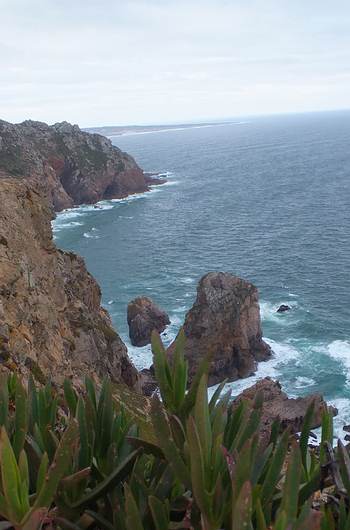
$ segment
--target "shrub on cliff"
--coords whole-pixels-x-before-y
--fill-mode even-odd
[[[39,389],[30,378],[26,390],[17,376],[2,377],[0,383],[0,501],[1,529],[11,528],[29,530],[41,528],[147,530],[191,529],[198,530],[313,530],[350,529],[349,501],[350,487],[350,461],[348,452],[340,442],[335,453],[333,448],[332,418],[326,409],[323,416],[322,442],[317,452],[308,446],[312,406],[308,411],[299,441],[286,431],[280,436],[278,425],[274,425],[269,443],[262,444],[259,436],[262,396],[257,394],[253,408],[242,402],[234,411],[230,405],[230,393],[222,394],[224,384],[220,385],[209,402],[207,390],[208,359],[204,359],[187,391],[187,363],[183,355],[184,337],[180,332],[171,363],[167,357],[159,336],[153,335],[154,366],[161,396],[148,401],[151,429],[145,430],[139,422],[140,409],[133,414],[130,406],[123,407],[110,382],[106,379],[99,390],[87,377],[84,390],[77,394],[69,381],[65,382],[63,392],[58,392],[49,384]]]

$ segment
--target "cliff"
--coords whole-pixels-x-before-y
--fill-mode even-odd
[[[13,124],[0,120],[0,174],[12,176],[30,181],[48,201],[51,206],[57,211],[84,203],[94,203],[103,199],[121,198],[133,193],[148,191],[148,184],[156,182],[146,176],[131,156],[112,145],[110,140],[98,134],[90,134],[81,130],[78,126],[63,122],[50,126],[44,123],[29,120],[19,124]]]
[[[87,373],[96,378],[108,375],[115,381],[122,381],[133,387],[137,386],[138,374],[127,355],[127,350],[117,333],[113,330],[108,313],[100,306],[101,298],[100,289],[93,277],[86,270],[83,259],[72,253],[64,252],[56,248],[52,240],[51,221],[51,209],[42,197],[27,181],[3,175],[0,182],[0,361],[2,369],[16,370],[25,374],[30,371],[38,378],[51,378],[59,384],[65,376],[73,376],[79,380]]]

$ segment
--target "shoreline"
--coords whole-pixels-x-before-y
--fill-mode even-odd
[[[65,213],[71,211],[76,210],[80,208],[90,206],[96,209],[104,209],[99,207],[99,203],[107,201],[116,201],[126,199],[133,196],[145,193],[151,192],[153,187],[158,186],[164,185],[168,183],[168,178],[153,178],[159,175],[163,175],[166,173],[149,173],[145,172],[144,174],[146,186],[146,188],[135,191],[128,193],[116,195],[112,197],[107,198],[103,197],[97,201],[80,203],[75,204],[68,208],[63,208],[58,210],[54,210],[54,217],[52,221],[54,222],[59,214]]]

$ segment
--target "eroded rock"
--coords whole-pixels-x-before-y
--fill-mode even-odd
[[[134,346],[143,346],[150,343],[152,331],[155,330],[161,334],[170,322],[167,313],[160,309],[150,298],[143,296],[135,299],[128,304],[127,313],[127,320],[129,327],[129,334],[131,342]]]
[[[321,394],[312,394],[304,397],[294,398],[289,398],[285,392],[283,392],[279,382],[268,377],[258,381],[257,383],[245,390],[233,401],[233,408],[237,407],[241,400],[247,400],[252,403],[260,390],[263,394],[263,411],[261,425],[261,433],[263,438],[268,441],[270,435],[272,423],[276,420],[280,421],[282,430],[289,428],[291,433],[296,433],[300,432],[308,408],[313,401],[314,403],[314,412],[311,424],[311,428],[315,428],[320,427],[322,420],[322,414],[326,404]],[[335,416],[338,410],[333,407],[328,407]]]
[[[186,336],[185,354],[189,362],[189,375],[191,380],[201,360],[209,352],[213,353],[209,376],[209,385],[215,384],[227,378],[231,381],[251,375],[256,370],[257,362],[267,360],[272,354],[270,346],[263,341],[260,318],[260,310],[258,300],[258,290],[254,285],[229,273],[217,272],[210,272],[201,279],[197,288],[197,297],[195,303],[186,316],[183,328]],[[168,351],[171,356],[174,347],[172,343]]]

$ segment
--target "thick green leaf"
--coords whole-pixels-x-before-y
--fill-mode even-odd
[[[252,530],[253,528],[251,520],[252,514],[252,491],[250,481],[246,481],[242,487],[239,495],[237,499],[232,508],[232,530]]]
[[[76,408],[76,413],[79,426],[80,447],[79,454],[79,468],[82,469],[87,467],[91,465],[92,455],[92,448],[90,444],[90,439],[88,431],[88,427],[86,419],[86,414],[85,405],[83,399],[79,397]]]
[[[102,497],[116,485],[124,481],[124,480],[129,474],[132,469],[135,462],[137,458],[141,452],[139,448],[126,457],[123,462],[115,469],[101,482],[93,489],[87,494],[76,502],[71,504],[71,508],[79,508],[89,504]]]
[[[68,427],[61,439],[53,460],[45,477],[44,483],[38,493],[32,509],[33,512],[41,508],[50,506],[57,491],[60,480],[62,479],[70,463],[73,453],[75,444],[78,438],[78,426],[75,419],[71,419]]]
[[[184,462],[179,449],[175,443],[172,434],[168,419],[163,407],[158,398],[154,397],[151,401],[152,413],[152,421],[158,443],[171,467],[176,477],[177,476],[181,483],[188,487],[190,486],[190,476],[188,468]]]
[[[20,522],[24,514],[20,498],[21,492],[21,482],[20,475],[15,455],[6,431],[5,427],[2,427],[0,437],[0,454],[1,474],[3,490],[7,505],[7,509],[11,519],[14,522]]]
[[[154,523],[157,530],[169,530],[169,508],[167,502],[163,502],[154,496],[150,496],[148,500]]]
[[[126,483],[125,488],[125,492],[126,514],[126,520],[127,530],[144,530],[143,524],[141,519],[140,512],[130,489]]]
[[[287,454],[289,437],[289,432],[285,431],[282,436],[274,452],[264,481],[262,486],[261,495],[262,507],[271,500],[275,492],[276,487],[279,481],[282,468]]]
[[[8,377],[4,374],[0,374],[0,426],[5,426],[5,428],[8,428],[9,408],[9,404],[8,381]]]
[[[288,522],[294,522],[297,516],[298,510],[299,491],[301,472],[301,457],[299,448],[296,444],[292,446],[285,481],[283,487],[283,493],[282,497],[281,510],[286,513]]]
[[[302,429],[300,437],[300,442],[299,442],[301,454],[302,461],[306,475],[307,477],[309,473],[307,463],[308,441],[310,433],[312,422],[314,412],[314,408],[315,404],[313,400],[308,408],[304,418]]]
[[[202,513],[208,515],[211,510],[211,503],[207,492],[207,488],[205,476],[205,459],[203,454],[203,450],[199,433],[194,419],[191,415],[187,422],[187,432],[190,458],[192,487],[195,499]]]
[[[209,462],[212,444],[212,436],[208,402],[207,385],[207,377],[204,373],[200,382],[198,389],[195,406],[194,415],[195,422],[203,453],[204,460],[207,464]]]
[[[17,380],[16,390],[15,407],[15,431],[13,441],[13,450],[18,461],[19,455],[23,448],[28,428],[28,403],[27,394],[23,386],[19,380]]]
[[[77,401],[77,397],[75,392],[73,388],[71,380],[65,378],[63,386],[64,388],[64,393],[65,399],[69,409],[71,416],[74,417],[76,413]]]

